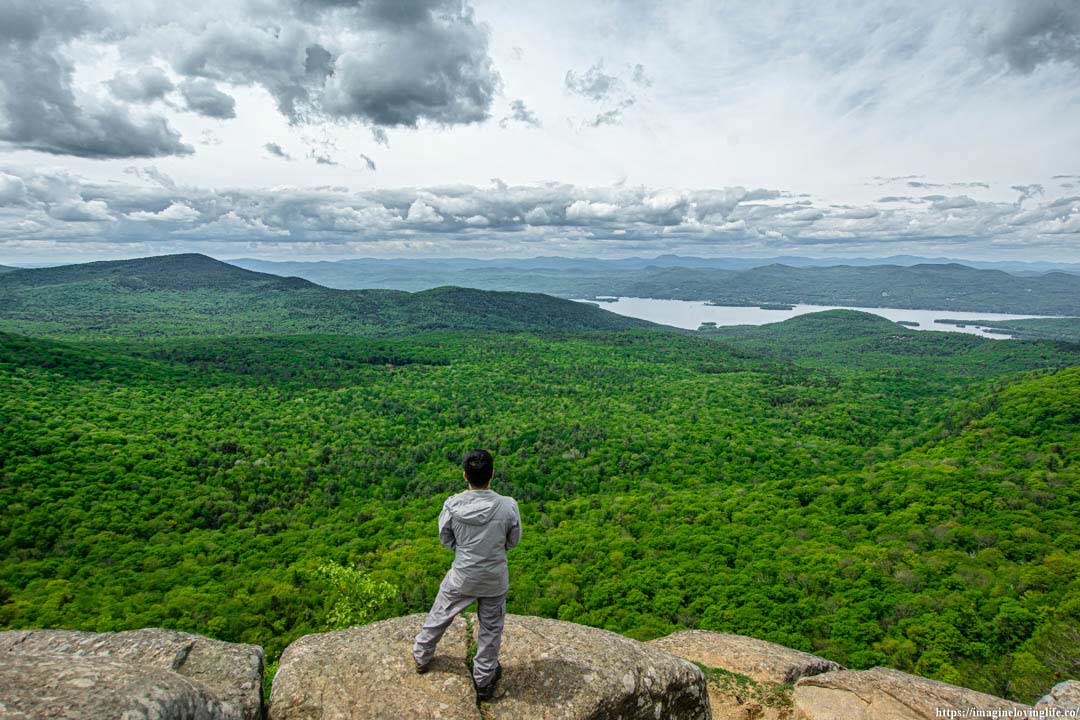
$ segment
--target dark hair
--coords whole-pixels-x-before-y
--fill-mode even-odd
[[[481,449],[472,451],[466,455],[463,464],[464,471],[469,484],[475,488],[485,488],[489,486],[493,473],[493,458],[489,452]]]

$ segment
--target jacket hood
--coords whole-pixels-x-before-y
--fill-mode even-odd
[[[486,524],[491,518],[497,507],[500,496],[492,491],[488,490],[481,490],[477,491],[466,491],[450,498],[447,504],[448,509],[452,516],[467,524],[476,525]]]

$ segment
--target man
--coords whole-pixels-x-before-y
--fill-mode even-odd
[[[457,615],[473,602],[477,601],[477,616],[479,621],[478,646],[473,665],[473,680],[478,700],[491,700],[501,672],[498,657],[504,621],[506,595],[509,585],[506,551],[516,546],[521,538],[521,523],[517,503],[512,497],[500,495],[489,489],[494,470],[492,455],[485,450],[474,450],[464,458],[463,475],[469,489],[445,500],[439,519],[439,542],[456,553],[453,564],[443,579],[437,596],[420,632],[415,639],[413,654],[418,674],[427,671],[439,640]]]

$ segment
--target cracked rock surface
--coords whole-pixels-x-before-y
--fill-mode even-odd
[[[1080,710],[1080,681],[1074,680],[1066,680],[1056,685],[1049,690],[1047,694],[1038,701],[1037,708],[1054,708],[1062,710]]]
[[[780,684],[793,683],[801,677],[844,669],[841,665],[829,660],[804,652],[773,643],[745,636],[702,630],[687,630],[653,640],[649,644],[679,656],[712,668],[717,668],[744,675],[756,681]]]
[[[929,720],[941,717],[939,710],[959,710],[971,708],[982,710],[1030,710],[1030,707],[987,694],[887,668],[878,667],[862,671],[846,670],[805,677],[796,682],[793,697],[797,718],[801,720]]]
[[[370,718],[457,718],[530,720],[710,720],[704,675],[691,663],[643,643],[606,631],[560,621],[507,614],[500,653],[503,674],[494,699],[478,708],[466,660],[471,632],[464,618],[459,615],[441,641],[428,674],[415,675],[410,646],[425,617],[417,614],[334,632],[303,636],[288,647],[281,658],[270,699],[269,720],[364,720]]]
[[[257,646],[222,642],[198,635],[159,628],[146,628],[130,631],[101,633],[67,630],[24,630],[0,632],[0,716],[16,718],[138,718],[210,720],[259,720],[262,712],[261,684],[264,652]]]

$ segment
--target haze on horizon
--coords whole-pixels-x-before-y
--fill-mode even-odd
[[[978,260],[1080,262],[1080,5],[1070,0],[923,2],[717,3],[700,0],[524,3],[489,0],[244,0],[208,3],[0,0],[0,264],[60,263],[195,251],[222,258],[312,260],[354,257],[647,257],[669,253],[710,257],[885,257],[903,254]]]

